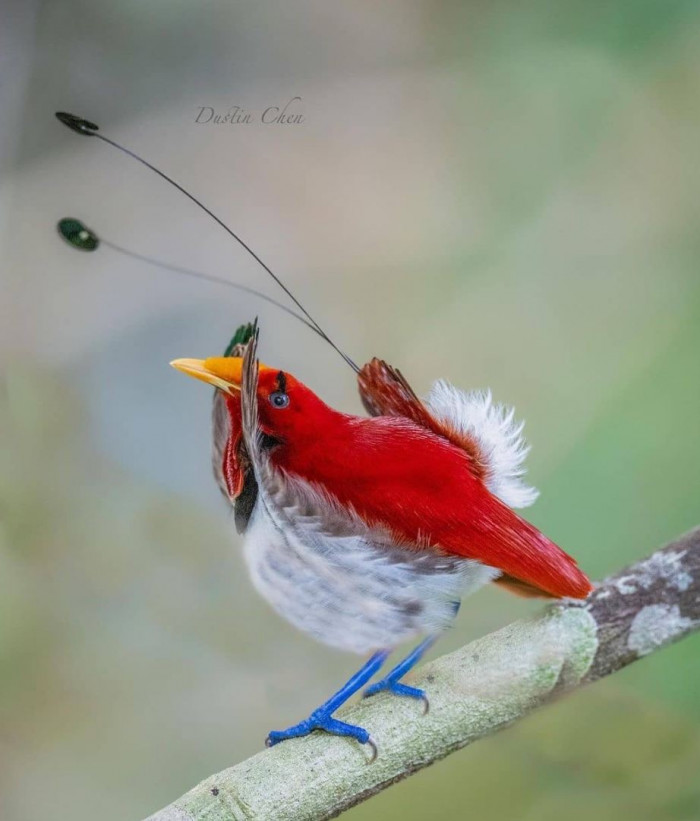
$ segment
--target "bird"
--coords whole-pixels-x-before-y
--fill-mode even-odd
[[[513,411],[493,402],[490,392],[465,392],[440,379],[421,401],[401,372],[376,357],[358,371],[358,387],[368,417],[337,411],[290,373],[259,362],[257,321],[239,327],[222,356],[173,360],[172,367],[214,387],[212,464],[217,482],[233,508],[235,526],[244,536],[243,552],[254,587],[283,618],[324,644],[369,657],[353,677],[308,717],[286,729],[269,732],[267,746],[319,730],[369,745],[375,758],[378,748],[368,729],[335,719],[334,712],[363,687],[366,698],[383,691],[429,704],[426,692],[401,680],[454,620],[464,597],[492,581],[522,596],[586,598],[593,586],[574,559],[513,510],[533,503],[538,491],[525,484],[523,462],[528,450]],[[414,649],[381,679],[367,686],[395,648],[410,640],[419,640]]]
[[[337,411],[291,374],[263,364],[257,359],[258,322],[240,326],[222,356],[171,361],[176,369],[214,386],[213,431],[213,467],[218,484],[233,509],[235,527],[244,535],[244,554],[254,586],[279,614],[323,643],[370,657],[357,673],[304,721],[267,735],[268,746],[319,730],[369,744],[376,758],[377,746],[366,729],[335,719],[335,710],[372,680],[394,649],[407,640],[420,639],[416,647],[381,679],[365,688],[365,697],[384,691],[430,704],[426,692],[401,681],[456,617],[462,598],[491,581],[523,596],[586,598],[593,586],[571,557],[514,511],[533,503],[538,493],[523,482],[523,462],[528,450],[513,411],[494,403],[489,392],[465,392],[440,379],[422,401],[399,370],[375,357],[361,369],[327,334],[291,290],[236,232],[182,185],[131,150],[100,133],[96,123],[66,112],[56,112],[57,119],[75,133],[101,140],[146,167],[187,197],[248,253],[294,304],[294,309],[250,288],[212,275],[164,263],[102,240],[104,245],[146,263],[257,295],[295,317],[335,350],[356,375],[366,418]],[[97,235],[76,219],[60,220],[59,233],[72,247],[93,252],[101,244]]]

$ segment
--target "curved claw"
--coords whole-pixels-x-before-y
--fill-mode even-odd
[[[378,755],[378,747],[371,735],[367,739],[366,743],[370,748],[372,752],[371,756],[367,763],[370,764],[374,763]]]
[[[265,744],[270,747],[290,738],[301,737],[306,735],[315,729],[327,729],[321,725],[323,717],[314,715],[282,731],[271,731],[268,735]]]

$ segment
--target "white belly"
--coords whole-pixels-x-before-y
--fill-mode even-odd
[[[244,552],[254,586],[276,611],[300,629],[328,645],[362,654],[379,649],[389,649],[416,636],[438,633],[449,625],[456,614],[461,597],[496,577],[498,571],[474,561],[409,550],[395,546],[379,545],[353,535],[323,539],[321,534],[302,539],[280,527],[258,501],[246,532]]]

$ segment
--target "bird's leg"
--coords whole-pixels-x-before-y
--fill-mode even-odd
[[[437,639],[437,634],[427,638],[423,641],[391,670],[384,678],[368,687],[362,697],[368,697],[382,691],[387,691],[396,695],[410,697],[421,700],[424,705],[424,714],[428,712],[429,702],[426,693],[421,689],[401,683],[399,679],[417,664],[421,658]]]
[[[376,757],[376,747],[371,740],[370,735],[364,728],[346,723],[333,718],[332,714],[355,693],[368,682],[377,671],[381,668],[389,654],[389,651],[379,651],[372,656],[359,671],[354,674],[344,686],[319,707],[306,719],[282,731],[271,731],[266,740],[266,746],[270,747],[286,739],[303,736],[314,730],[319,729],[336,735],[352,737],[362,744],[371,743]]]

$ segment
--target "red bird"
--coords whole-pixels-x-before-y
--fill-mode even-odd
[[[319,729],[373,744],[366,730],[333,719],[333,712],[379,670],[391,650],[405,640],[424,635],[423,641],[385,677],[365,691],[366,696],[382,690],[427,701],[424,692],[399,681],[454,618],[463,595],[492,580],[524,595],[586,597],[592,586],[571,557],[511,510],[533,503],[537,493],[521,481],[526,448],[512,413],[492,404],[490,394],[468,394],[439,381],[423,403],[398,371],[375,359],[360,370],[327,335],[286,286],[234,231],[181,185],[130,150],[100,134],[96,123],[59,111],[56,118],[74,132],[102,140],[145,165],[199,206],[254,258],[295,303],[301,314],[263,294],[258,295],[293,315],[333,347],[358,374],[361,396],[372,419],[336,412],[290,374],[259,364],[255,358],[257,331],[254,325],[240,328],[223,357],[172,362],[176,368],[216,386],[214,413],[214,470],[223,492],[233,505],[237,528],[245,533],[245,554],[255,586],[281,615],[322,641],[339,648],[374,655],[348,683],[304,721],[268,736],[269,745]],[[93,252],[100,243],[95,234],[73,218],[59,222],[60,233],[72,246]],[[250,288],[209,275],[173,266],[105,244],[154,265],[250,292]]]
[[[321,641],[341,649],[374,655],[342,689],[301,723],[269,734],[268,745],[319,729],[374,745],[367,730],[335,720],[331,714],[379,670],[393,648],[411,638],[424,637],[414,651],[364,694],[386,691],[427,701],[424,692],[399,681],[456,616],[462,596],[493,580],[523,595],[586,598],[592,585],[571,557],[511,509],[532,504],[538,493],[521,480],[527,450],[512,412],[493,404],[489,393],[465,393],[440,380],[422,402],[400,373],[376,358],[358,372],[360,393],[371,418],[337,412],[290,374],[256,361],[257,330],[252,326],[241,327],[223,357],[175,360],[172,366],[214,386],[214,470],[223,492],[233,505],[238,532],[245,532],[245,555],[255,587],[283,617]]]

